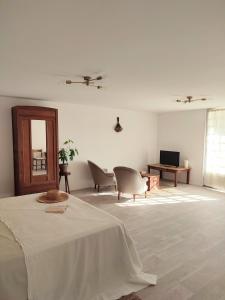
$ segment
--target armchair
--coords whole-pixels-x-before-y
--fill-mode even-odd
[[[88,161],[88,163],[92,176],[95,185],[95,189],[97,188],[99,193],[100,187],[101,186],[115,186],[116,188],[116,183],[114,179],[114,173],[110,173],[106,171],[108,170],[102,169],[94,163],[90,161]]]
[[[143,194],[144,193],[146,198],[146,193],[148,188],[147,185],[147,181],[148,179],[144,177],[144,178],[141,177],[140,172],[130,168],[119,166],[120,167],[116,167],[113,169],[116,177],[118,193],[118,200],[120,200],[120,197],[121,193],[128,193],[133,194],[133,198],[135,202],[135,196],[139,194]]]

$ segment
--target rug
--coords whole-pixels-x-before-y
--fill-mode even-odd
[[[125,296],[123,296],[117,300],[141,300],[141,299],[137,294],[133,293],[130,294]]]

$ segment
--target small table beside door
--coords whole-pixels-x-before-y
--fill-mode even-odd
[[[190,172],[191,168],[179,167],[171,166],[160,164],[149,164],[148,167],[148,172],[149,174],[151,169],[158,170],[160,173],[160,179],[162,179],[163,172],[173,173],[174,175],[174,185],[176,188],[177,184],[177,174],[185,172],[186,174],[186,183],[189,184],[190,176]]]
[[[65,179],[65,192],[70,194],[70,190],[69,185],[68,176],[72,174],[69,172],[64,172],[60,171],[59,174],[59,184],[61,180],[61,176],[62,178],[64,175]]]

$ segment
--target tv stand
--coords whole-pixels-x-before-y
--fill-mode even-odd
[[[167,167],[177,168],[177,166],[169,165],[162,164],[162,166]]]
[[[158,170],[160,173],[160,179],[164,178],[163,177],[163,172],[173,173],[174,175],[174,185],[176,188],[177,184],[177,174],[180,173],[185,172],[186,174],[186,183],[189,184],[190,176],[190,168],[181,167],[171,166],[160,164],[150,164],[146,167],[148,167],[148,172],[149,174],[151,169]]]

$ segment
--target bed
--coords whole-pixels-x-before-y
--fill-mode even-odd
[[[126,294],[156,283],[156,276],[142,272],[142,267],[133,243],[122,222],[109,214],[88,204],[81,200],[70,195],[69,199],[61,204],[69,206],[64,214],[49,214],[45,213],[46,205],[36,202],[38,194],[30,195],[0,199],[0,300],[91,300],[108,300],[117,299]]]

